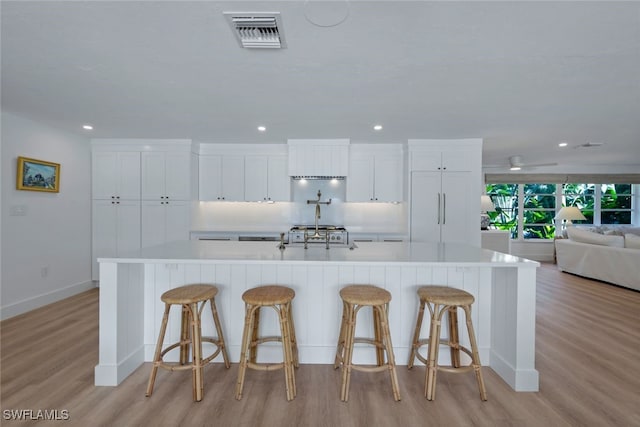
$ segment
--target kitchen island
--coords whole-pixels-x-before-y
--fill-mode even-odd
[[[537,391],[539,382],[535,362],[536,262],[471,246],[447,243],[361,242],[353,250],[347,245],[328,249],[323,245],[310,245],[308,249],[293,245],[280,250],[277,242],[181,241],[143,249],[119,258],[100,258],[100,299],[99,362],[95,369],[95,385],[116,386],[144,362],[152,360],[164,307],[159,295],[172,288],[193,283],[214,283],[220,289],[216,299],[231,360],[238,361],[244,321],[244,305],[241,296],[244,291],[255,286],[276,283],[291,287],[297,293],[292,305],[301,364],[333,364],[342,308],[339,291],[345,284],[368,283],[386,288],[392,295],[389,311],[390,328],[397,364],[407,364],[418,309],[417,286],[431,284],[462,288],[475,296],[472,314],[482,365],[492,367],[515,391]],[[173,309],[165,342],[175,342],[179,334],[180,310]],[[356,333],[364,335],[373,334],[370,310],[362,310]],[[268,334],[279,332],[274,311],[266,309],[261,329]],[[275,344],[260,349],[259,360],[281,360],[281,348]],[[374,362],[374,352],[365,346],[354,351],[354,360],[360,363]],[[203,335],[214,335],[210,314],[203,312]],[[447,362],[448,351],[440,354],[443,363]]]

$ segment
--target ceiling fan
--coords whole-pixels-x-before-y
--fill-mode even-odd
[[[509,169],[513,171],[517,171],[522,169],[538,167],[547,166],[554,166],[559,163],[525,163],[520,155],[514,155],[509,157],[509,165],[493,165],[485,166],[485,168],[502,168],[509,167]]]

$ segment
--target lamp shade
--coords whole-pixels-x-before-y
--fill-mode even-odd
[[[586,218],[580,211],[577,207],[573,206],[567,207],[562,207],[554,219],[559,220],[567,220],[571,221],[576,220],[586,220]]]
[[[482,213],[487,212],[492,212],[496,211],[495,207],[489,195],[481,195],[481,211]]]

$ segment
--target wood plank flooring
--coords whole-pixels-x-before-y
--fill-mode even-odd
[[[394,402],[388,375],[353,372],[349,403],[339,400],[340,374],[329,365],[302,365],[297,372],[297,398],[288,404],[285,397],[283,372],[248,371],[242,401],[234,400],[237,363],[228,371],[219,362],[205,367],[205,391],[203,401],[192,402],[191,373],[159,371],[153,397],[144,397],[151,364],[145,363],[118,387],[93,387],[93,370],[98,360],[98,291],[92,290],[0,323],[1,332],[0,405],[3,426],[35,425],[122,426],[419,426],[640,426],[640,293],[558,272],[553,264],[544,264],[538,271],[536,341],[536,366],[540,373],[540,391],[535,393],[515,393],[489,368],[483,368],[489,399],[486,403],[480,400],[473,375],[438,375],[437,399],[431,403],[423,397],[424,368],[418,366],[409,372],[404,366],[398,369],[402,401]],[[21,409],[69,411],[67,421],[26,421],[6,420],[7,411]]]

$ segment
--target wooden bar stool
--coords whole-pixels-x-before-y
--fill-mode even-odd
[[[400,396],[395,366],[395,362],[388,321],[388,304],[391,299],[391,294],[384,289],[371,285],[349,285],[339,291],[343,302],[343,312],[334,366],[335,370],[342,365],[341,401],[348,402],[350,379],[352,370],[367,372],[380,372],[385,370],[389,371],[394,399],[399,402]],[[356,320],[358,312],[362,307],[372,307],[374,327],[374,338],[355,337]],[[376,366],[370,366],[354,365],[352,362],[354,343],[366,343],[376,346]]]
[[[461,373],[475,371],[481,399],[486,402],[487,396],[482,374],[481,367],[475,335],[471,319],[471,306],[474,301],[474,296],[463,290],[442,286],[424,286],[419,288],[417,292],[420,299],[420,305],[408,365],[408,369],[412,368],[416,357],[427,366],[425,386],[425,395],[428,400],[435,400],[436,375],[438,371]],[[457,311],[458,307],[464,310],[471,349],[461,346],[458,337],[458,322]],[[438,354],[440,345],[446,345],[450,347],[451,355],[451,366],[438,366]],[[423,319],[425,304],[430,310],[430,331],[428,339],[420,339],[420,330]],[[444,312],[448,312],[449,330],[449,340],[440,339],[441,323]],[[466,366],[460,366],[460,350],[471,356],[471,363]],[[426,360],[419,352],[419,348],[428,344],[428,356]]]
[[[241,400],[246,370],[248,368],[256,370],[269,371],[279,369],[284,369],[287,401],[292,401],[296,395],[295,373],[293,369],[299,367],[297,343],[291,308],[291,303],[295,295],[294,290],[287,287],[276,285],[267,285],[248,290],[241,296],[245,304],[245,322],[241,347],[240,361],[236,391],[236,399]],[[281,335],[277,336],[259,337],[259,329],[260,311],[261,307],[271,307],[278,313]],[[275,364],[257,363],[257,346],[262,343],[274,341],[281,342],[283,350],[283,362]]]
[[[153,364],[145,396],[151,396],[158,368],[160,367],[169,371],[186,370],[190,369],[193,373],[193,400],[202,401],[204,387],[203,382],[203,367],[221,353],[223,357],[225,366],[228,370],[230,365],[223,334],[215,303],[215,297],[218,292],[217,286],[202,284],[193,284],[172,289],[162,294],[161,299],[165,304],[165,309],[154,357]],[[163,350],[162,347],[167,327],[170,309],[173,304],[182,306],[181,330],[180,341],[169,346]],[[208,300],[210,304],[214,323],[217,333],[217,338],[207,337],[202,337],[201,330],[201,314]],[[172,363],[163,361],[163,357],[167,352],[180,346],[180,362]],[[203,359],[202,350],[202,341],[214,344],[217,349],[209,356]],[[191,363],[187,364],[190,346],[192,355]]]

